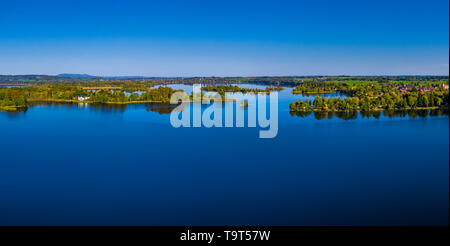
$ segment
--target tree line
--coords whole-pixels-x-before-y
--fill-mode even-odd
[[[403,109],[429,108],[448,107],[448,90],[440,89],[435,91],[425,92],[414,91],[405,93],[393,90],[389,90],[385,92],[380,92],[384,89],[367,91],[366,89],[362,89],[350,94],[353,96],[343,98],[337,97],[333,97],[329,98],[316,96],[312,101],[308,99],[304,100],[299,100],[290,104],[290,111],[294,112],[299,111],[368,111],[384,109],[388,110]]]
[[[90,90],[79,86],[75,86],[64,84],[56,84],[58,85],[42,86],[35,86],[4,88],[0,88],[0,107],[3,109],[10,109],[26,107],[32,102],[81,102],[81,101],[89,103],[122,103],[145,102],[149,102],[168,103],[172,94],[178,91],[168,87],[161,87],[149,89],[148,88],[140,93],[133,92],[129,93],[122,89],[108,89],[110,88]]]

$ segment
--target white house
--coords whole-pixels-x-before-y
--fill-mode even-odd
[[[78,101],[84,101],[89,99],[91,97],[79,96],[78,97]]]

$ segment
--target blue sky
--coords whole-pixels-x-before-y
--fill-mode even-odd
[[[190,76],[329,75],[401,75],[406,74],[429,75],[448,75],[449,63],[449,0],[405,1],[385,0],[351,1],[347,0],[289,1],[233,1],[135,1],[99,1],[91,0],[41,1],[1,0],[0,5],[0,74],[37,74],[86,73],[96,75]]]

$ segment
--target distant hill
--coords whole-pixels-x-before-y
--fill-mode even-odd
[[[57,77],[70,78],[84,79],[95,78],[115,79],[141,79],[152,78],[156,78],[154,77],[136,76],[96,76],[85,74],[74,74],[65,73],[61,74],[58,74]]]
[[[61,77],[48,75],[34,75],[30,74],[32,75],[0,75],[0,83],[25,83],[46,82],[69,82],[73,80],[72,78]]]
[[[158,78],[156,77],[137,76],[102,76],[102,78],[109,79],[147,79]]]
[[[56,75],[58,76],[48,75],[36,75],[30,74],[32,75],[0,75],[0,83],[4,84],[11,83],[15,84],[16,83],[26,83],[47,82],[74,82],[82,80],[82,81],[91,80],[96,80],[99,78],[97,77],[68,77],[62,76]]]
[[[60,74],[56,75],[59,77],[70,78],[95,78],[98,76],[87,75],[89,74],[76,74],[62,73],[64,74]]]

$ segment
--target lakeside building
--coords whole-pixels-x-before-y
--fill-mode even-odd
[[[79,101],[84,101],[89,99],[91,97],[82,96],[78,96],[77,99]]]

